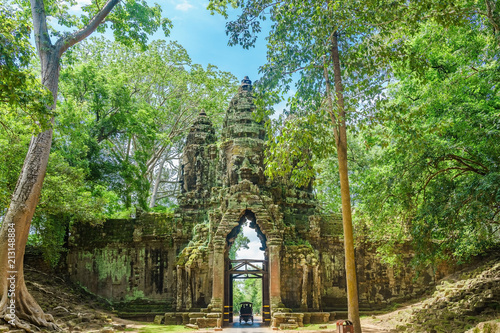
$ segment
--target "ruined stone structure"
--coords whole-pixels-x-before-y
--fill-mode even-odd
[[[68,255],[69,272],[73,279],[92,292],[108,299],[119,311],[167,313],[166,323],[194,322],[202,327],[219,325],[232,320],[232,269],[234,265],[228,258],[228,253],[243,223],[248,219],[260,238],[266,259],[259,273],[262,279],[263,293],[264,319],[277,325],[287,323],[286,318],[295,318],[290,322],[319,321],[329,318],[318,311],[341,311],[346,309],[346,286],[343,253],[342,225],[338,215],[326,215],[317,210],[315,198],[310,188],[299,188],[282,179],[271,181],[264,175],[265,128],[263,123],[255,120],[251,81],[245,78],[227,110],[220,138],[218,138],[208,116],[202,111],[196,119],[187,137],[182,162],[182,192],[178,199],[179,207],[174,216],[148,213],[131,220],[112,220],[100,227],[76,230],[72,236],[72,247]],[[366,244],[357,247],[357,260],[360,304],[362,309],[380,308],[393,301],[414,297],[435,280],[431,274],[421,274],[416,281],[414,272],[404,267],[396,271],[382,264]],[[292,311],[302,315],[285,314]]]

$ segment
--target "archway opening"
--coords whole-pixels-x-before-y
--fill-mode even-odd
[[[258,326],[263,323],[268,325],[270,321],[269,300],[269,283],[267,259],[267,239],[256,222],[256,218],[253,212],[246,210],[240,219],[239,223],[227,236],[225,287],[224,322],[229,323],[236,322],[242,325],[249,325]],[[249,317],[248,302],[252,308]]]

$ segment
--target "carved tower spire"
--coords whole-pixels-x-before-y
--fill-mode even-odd
[[[238,92],[231,101],[227,111],[222,132],[222,143],[221,147],[223,151],[221,162],[221,167],[223,175],[223,185],[228,186],[234,185],[244,180],[247,180],[255,184],[262,185],[265,183],[264,173],[263,156],[265,133],[264,123],[256,121],[253,114],[255,107],[253,100],[252,83],[246,75],[241,82]]]

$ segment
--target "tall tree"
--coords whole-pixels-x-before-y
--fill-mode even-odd
[[[355,168],[351,173],[354,177],[358,224],[365,232],[364,236],[380,245],[378,250],[386,261],[396,262],[402,244],[413,243],[416,253],[413,263],[422,268],[442,260],[463,261],[497,244],[498,207],[497,190],[493,184],[498,181],[496,142],[499,138],[495,120],[498,116],[497,98],[498,38],[498,6],[492,1],[469,1],[445,2],[429,0],[420,2],[366,1],[366,11],[359,11],[367,25],[376,27],[381,45],[376,48],[377,62],[388,63],[392,77],[385,94],[378,97],[372,107],[366,124],[360,124],[361,131],[351,143]],[[338,195],[332,189],[339,181],[322,172],[320,181],[325,181],[320,190],[322,196],[336,200]],[[331,171],[331,163],[324,161],[324,165]]]
[[[52,103],[47,107],[55,111],[58,90],[60,61],[64,53],[74,45],[83,40],[96,30],[103,31],[111,24],[117,40],[127,43],[137,42],[145,43],[148,34],[155,31],[162,25],[166,34],[170,25],[168,20],[162,20],[159,6],[149,7],[145,2],[109,0],[103,5],[98,1],[93,1],[88,5],[83,7],[84,14],[79,18],[69,14],[69,8],[74,2],[31,0],[29,8],[23,8],[27,13],[31,11],[32,25],[37,52],[41,67],[41,83],[52,93]],[[29,325],[21,320],[25,320],[37,325],[58,329],[51,315],[45,314],[26,288],[23,271],[23,257],[33,215],[38,202],[48,162],[52,138],[52,129],[48,129],[32,138],[19,178],[0,230],[0,290],[1,294],[0,305],[0,316],[6,319],[11,325],[32,331]],[[79,29],[71,33],[57,33],[49,27],[48,20],[52,16],[62,25]],[[54,44],[51,39],[51,33],[56,39]]]
[[[143,209],[151,208],[170,194],[170,198],[176,197],[174,192],[163,193],[171,188],[173,192],[177,183],[176,161],[183,145],[183,139],[195,116],[204,108],[217,125],[234,89],[236,78],[229,73],[218,70],[216,66],[210,65],[205,68],[192,62],[184,48],[176,42],[166,43],[162,41],[152,42],[145,51],[102,40],[93,40],[88,43],[83,43],[73,51],[74,64],[63,68],[61,80],[61,113],[56,124],[62,136],[70,139],[57,141],[58,148],[68,152],[68,159],[79,159],[82,151],[88,155],[83,160],[89,168],[88,180],[108,186],[119,194],[127,209],[136,204]],[[80,142],[81,146],[76,147],[75,142]]]

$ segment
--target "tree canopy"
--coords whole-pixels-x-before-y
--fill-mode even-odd
[[[376,243],[385,260],[393,263],[402,243],[413,243],[416,254],[414,261],[415,265],[451,259],[462,261],[498,244],[498,140],[498,76],[499,6],[493,1],[478,2],[465,0],[456,2],[426,1],[405,3],[390,1],[330,1],[307,3],[302,1],[280,2],[250,0],[237,2],[211,1],[209,8],[225,15],[229,6],[240,9],[239,17],[226,25],[230,43],[248,48],[254,44],[265,20],[271,20],[268,42],[267,63],[260,68],[262,77],[256,84],[261,109],[290,95],[285,113],[268,125],[270,138],[267,153],[267,175],[275,177],[287,177],[302,186],[312,179],[323,207],[337,212],[340,208],[339,177],[331,121],[327,108],[328,80],[333,84],[334,73],[329,64],[329,38],[337,31],[346,121],[349,128],[349,150],[351,193],[355,215],[355,231],[359,237]]]

